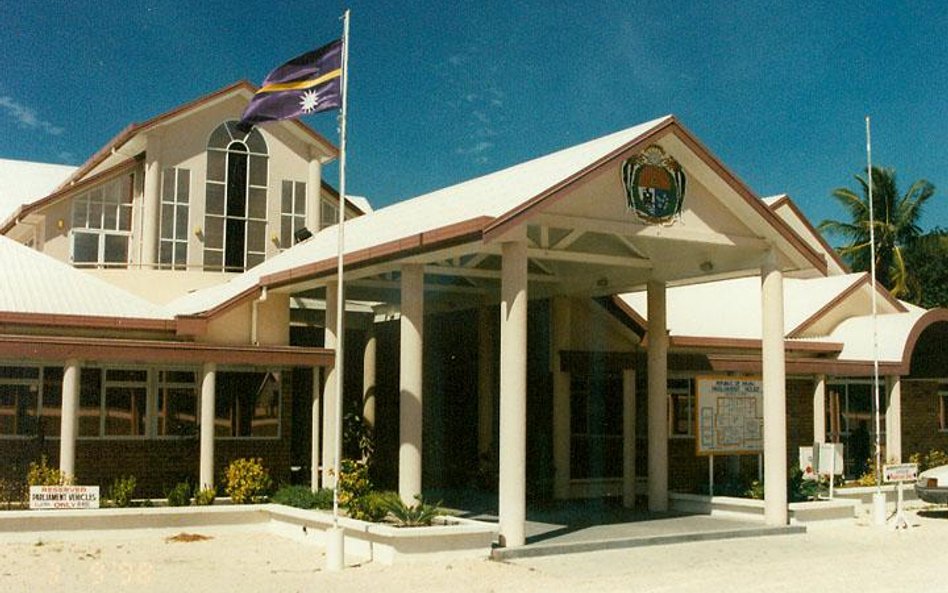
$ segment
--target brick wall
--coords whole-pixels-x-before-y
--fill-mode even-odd
[[[195,485],[198,480],[200,448],[199,437],[186,438],[136,439],[79,439],[76,448],[76,473],[82,485],[100,485],[104,497],[112,482],[119,476],[134,476],[137,482],[136,497],[149,497],[162,498],[168,490],[178,482],[188,481]],[[292,383],[287,370],[282,386],[281,437],[262,439],[215,439],[215,479],[218,486],[223,486],[222,473],[231,460],[241,457],[261,457],[275,484],[290,483],[290,445],[292,402]],[[44,439],[0,439],[0,479],[24,481],[29,462],[40,460],[41,455],[46,454],[51,467],[59,467],[59,439]]]
[[[902,444],[903,460],[907,461],[912,453],[926,453],[933,448],[948,452],[948,432],[941,432],[939,424],[940,405],[938,399],[938,381],[903,381],[901,386],[902,422]]]

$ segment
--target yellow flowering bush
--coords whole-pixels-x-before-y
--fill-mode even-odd
[[[240,458],[232,461],[228,466],[225,473],[225,491],[235,504],[259,503],[264,501],[271,488],[272,481],[260,458]]]

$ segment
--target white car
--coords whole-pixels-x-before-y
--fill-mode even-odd
[[[925,502],[936,504],[948,504],[948,465],[944,465],[929,469],[919,474],[915,487],[918,498]]]

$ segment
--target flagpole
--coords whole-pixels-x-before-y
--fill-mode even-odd
[[[336,382],[335,405],[335,433],[333,469],[333,534],[329,539],[326,561],[328,571],[338,571],[344,567],[344,539],[343,532],[339,525],[339,488],[342,448],[345,322],[344,283],[344,230],[346,195],[346,153],[347,139],[346,132],[349,36],[349,9],[345,9],[343,17],[341,104],[339,123],[340,144],[339,203],[337,261],[336,334],[336,342],[334,359]]]
[[[868,188],[870,243],[870,266],[872,297],[871,303],[873,351],[873,407],[875,431],[875,474],[876,490],[873,496],[873,520],[876,525],[884,525],[886,521],[885,499],[881,487],[882,468],[881,463],[881,447],[880,432],[881,428],[880,411],[879,376],[878,339],[876,253],[874,223],[873,175],[872,170],[870,117],[866,115],[866,139]]]

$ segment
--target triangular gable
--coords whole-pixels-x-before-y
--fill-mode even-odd
[[[764,198],[764,202],[802,239],[812,248],[818,252],[823,254],[827,263],[827,274],[831,275],[850,274],[848,266],[843,262],[836,251],[826,241],[822,235],[803,214],[792,199],[786,194]]]

